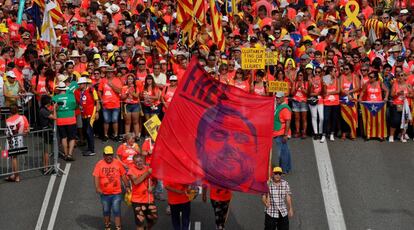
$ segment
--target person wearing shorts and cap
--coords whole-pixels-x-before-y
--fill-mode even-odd
[[[57,88],[58,94],[53,97],[52,100],[54,103],[54,115],[56,118],[56,122],[59,136],[61,140],[63,148],[65,160],[69,161],[73,161],[73,153],[75,145],[76,135],[76,121],[75,110],[77,107],[76,99],[72,91],[68,91],[68,88],[64,82],[59,82]]]
[[[293,217],[293,210],[291,192],[288,182],[282,179],[283,171],[281,167],[273,167],[271,178],[269,182],[269,192],[262,195],[262,201],[265,206],[265,230],[289,230],[289,217]]]
[[[291,169],[291,160],[290,151],[287,143],[288,137],[290,133],[291,112],[291,108],[286,104],[284,99],[285,95],[284,92],[276,92],[276,105],[274,117],[273,138],[273,150],[276,150],[276,154],[278,154],[279,158],[279,164],[284,170],[287,174]]]
[[[103,159],[97,162],[93,171],[94,182],[96,191],[100,197],[103,208],[103,211],[105,230],[111,230],[111,212],[114,216],[116,230],[121,230],[121,208],[122,196],[121,179],[128,192],[130,192],[129,182],[126,176],[126,171],[120,161],[114,158],[114,151],[112,146],[106,146],[103,150]]]

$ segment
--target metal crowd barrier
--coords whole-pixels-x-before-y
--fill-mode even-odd
[[[63,171],[59,169],[58,164],[59,151],[58,146],[56,122],[53,128],[45,129],[35,129],[38,121],[38,108],[36,100],[31,100],[19,107],[19,112],[27,117],[30,124],[30,130],[28,134],[24,135],[15,135],[11,137],[6,134],[6,128],[5,121],[10,115],[10,108],[6,107],[0,107],[0,149],[1,153],[0,160],[0,177],[11,175],[14,173],[19,173],[37,170],[43,170],[47,173],[52,172],[58,173]],[[17,159],[18,165],[18,170],[15,172],[12,171],[12,161],[14,157]]]

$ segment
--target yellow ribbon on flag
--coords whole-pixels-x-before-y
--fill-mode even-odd
[[[356,27],[360,27],[361,26],[361,22],[357,17],[359,13],[360,7],[357,1],[351,0],[350,2],[349,0],[345,7],[345,12],[347,16],[347,20],[342,24],[347,27],[353,22]],[[354,6],[355,7],[353,11],[352,12],[350,6]]]

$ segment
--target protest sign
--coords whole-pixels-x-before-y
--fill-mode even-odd
[[[265,67],[265,49],[259,48],[242,48],[242,55],[241,59],[242,65],[242,69],[246,70],[247,69],[264,69]]]
[[[290,93],[289,92],[289,87],[287,82],[279,81],[269,81],[269,92],[274,92],[272,93],[279,92],[284,92],[286,94]]]
[[[157,115],[153,115],[149,120],[144,123],[144,126],[150,135],[153,140],[155,141],[157,137],[158,131],[159,125],[160,127],[161,122],[158,117]]]
[[[266,66],[271,65],[276,65],[277,63],[278,52],[274,51],[270,52],[265,52],[265,64]]]

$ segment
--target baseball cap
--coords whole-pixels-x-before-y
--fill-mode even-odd
[[[306,69],[313,69],[313,65],[310,63],[306,65],[305,68]]]
[[[14,72],[12,71],[8,71],[6,74],[7,77],[16,78],[16,76]]]
[[[176,75],[171,75],[169,78],[170,81],[177,81],[178,79]]]
[[[114,153],[112,146],[105,146],[103,152],[104,155],[113,155]]]
[[[281,167],[274,167],[273,169],[273,173],[283,173],[283,171]]]

